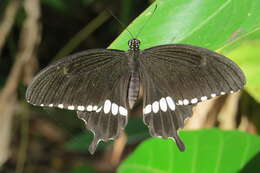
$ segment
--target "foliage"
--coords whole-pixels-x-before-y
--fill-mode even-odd
[[[260,82],[259,78],[260,74],[259,62],[260,48],[259,50],[260,45],[260,36],[259,39],[255,40],[247,40],[242,42],[239,46],[235,48],[226,55],[230,57],[236,61],[243,70],[245,73],[247,77],[247,83],[246,87],[248,92],[259,102],[260,102]]]
[[[180,152],[172,140],[154,139],[148,140],[141,144],[131,156],[122,163],[118,170],[119,173],[130,173],[134,172],[151,173],[173,173],[177,172],[186,173],[235,173],[240,171],[246,173],[252,173],[260,169],[260,165],[258,164],[260,161],[260,137],[236,131],[223,131],[215,129],[208,129],[210,130],[190,131],[182,131],[180,135],[187,147],[185,152]]]

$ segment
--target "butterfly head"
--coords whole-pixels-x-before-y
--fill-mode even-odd
[[[140,44],[140,40],[133,38],[135,39],[132,39],[128,41],[129,49],[132,50],[139,50]]]

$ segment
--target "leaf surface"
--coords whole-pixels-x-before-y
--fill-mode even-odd
[[[246,173],[252,173],[260,169],[260,137],[237,131],[223,131],[215,129],[208,129],[210,130],[188,131],[181,131],[180,135],[186,145],[186,152],[180,152],[173,141],[161,139],[150,139],[144,142],[137,148],[135,152],[126,159],[118,169],[118,173],[130,173],[134,172],[145,173],[210,173],[235,173],[242,170]]]

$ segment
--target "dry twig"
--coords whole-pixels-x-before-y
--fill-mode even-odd
[[[219,127],[226,130],[236,129],[236,117],[238,109],[240,94],[240,92],[239,92],[232,94],[228,96],[225,104],[221,110],[218,117],[219,123]]]
[[[199,129],[203,127],[207,119],[208,114],[213,107],[216,101],[216,99],[212,99],[214,100],[208,100],[204,102],[198,104],[193,111],[193,116],[189,119],[188,120],[185,126],[185,129]]]
[[[11,129],[12,119],[16,105],[14,100],[16,100],[16,91],[19,83],[21,79],[25,68],[29,68],[25,65],[35,57],[35,53],[39,43],[40,39],[39,34],[40,36],[40,30],[38,21],[40,17],[40,0],[25,0],[24,3],[25,10],[27,14],[27,17],[23,25],[20,37],[19,44],[19,48],[18,52],[16,56],[15,62],[8,77],[7,81],[0,94],[0,113],[1,111],[0,120],[1,118],[0,125],[0,139],[1,143],[0,148],[0,164],[4,163],[4,162],[8,157],[9,145]]]
[[[119,138],[116,140],[113,146],[113,151],[111,157],[111,163],[113,167],[117,167],[120,162],[123,152],[127,142],[127,137],[124,131],[123,130],[120,134]]]
[[[15,20],[16,14],[19,8],[20,2],[20,0],[12,0],[8,5],[6,9],[5,13],[0,26],[0,53],[1,55],[1,51],[5,43],[6,39],[9,34]]]

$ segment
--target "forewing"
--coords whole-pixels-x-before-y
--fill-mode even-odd
[[[175,44],[167,45],[158,46],[142,51],[143,55],[141,60],[148,70],[150,76],[157,76],[157,78],[164,78],[166,87],[170,90],[171,95],[177,102],[177,104],[182,105],[193,104],[221,95],[234,92],[242,88],[245,84],[245,76],[238,66],[232,61],[224,56],[204,48],[201,48],[189,45]]]
[[[84,106],[96,104],[101,98],[103,94],[111,90],[116,80],[122,76],[127,70],[125,64],[126,60],[124,52],[104,49],[99,49],[95,50],[90,50],[70,56],[61,59],[42,70],[33,80],[29,86],[26,93],[26,98],[29,103],[40,106],[62,107],[68,109],[72,104],[76,108],[79,106]]]
[[[125,92],[127,88],[129,77],[127,62],[127,57],[123,51],[100,49],[96,50],[90,50],[70,56],[64,58],[50,65],[41,71],[33,80],[26,92],[26,98],[28,102],[34,105],[51,107],[55,107],[77,111],[78,117],[85,121],[86,127],[94,133],[94,139],[90,148],[92,154],[100,140],[106,141],[116,138],[119,134],[120,130],[125,127],[127,121],[126,98]]]

